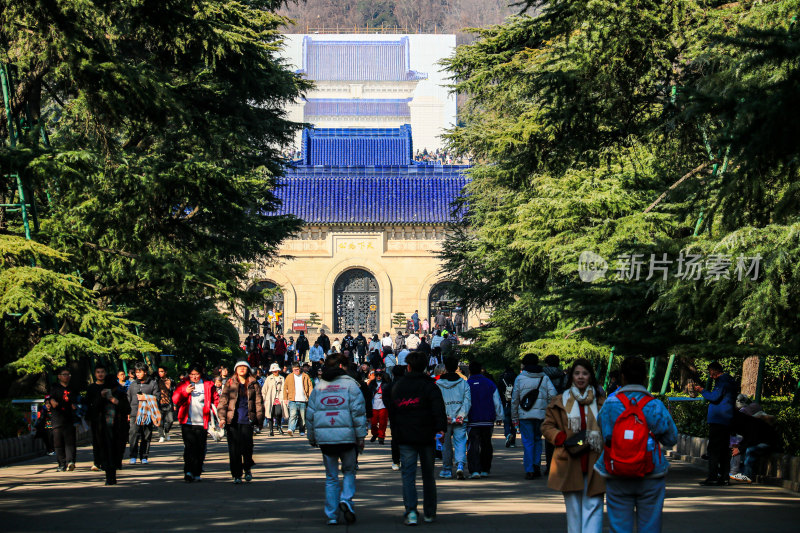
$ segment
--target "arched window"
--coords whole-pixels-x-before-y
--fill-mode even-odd
[[[448,281],[444,281],[436,284],[432,287],[429,296],[428,307],[428,314],[431,330],[435,329],[436,321],[436,317],[441,314],[445,317],[452,330],[458,333],[466,329],[466,312],[460,306],[453,294],[452,289],[456,283]],[[457,327],[457,323],[461,323],[461,327]]]
[[[279,318],[282,325],[284,306],[284,296],[282,291],[278,290],[270,294],[266,294],[262,302],[256,305],[245,309],[243,315],[244,320],[243,327],[243,333],[258,332],[260,328],[262,333],[267,328],[274,327],[278,324],[274,321],[271,327],[268,318],[280,312]],[[273,289],[281,289],[278,285],[271,281],[262,281],[255,284],[248,289],[248,292],[259,293],[266,290]]]
[[[379,289],[377,281],[373,275],[364,269],[350,269],[341,274],[337,279],[334,285],[334,329],[340,333],[349,329],[355,332],[361,331],[368,335],[379,332]]]

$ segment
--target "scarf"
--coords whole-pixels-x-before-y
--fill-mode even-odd
[[[562,393],[562,402],[567,413],[569,429],[574,433],[579,433],[581,430],[581,418],[579,405],[585,406],[586,433],[591,449],[598,453],[602,452],[603,446],[603,439],[597,419],[598,411],[594,388],[588,385],[583,394],[581,394],[577,387],[573,386]]]

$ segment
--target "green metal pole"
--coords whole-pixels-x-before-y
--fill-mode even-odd
[[[650,365],[648,377],[648,384],[647,389],[651,393],[656,371],[656,367],[657,357],[650,357]]]
[[[15,148],[16,144],[16,137],[13,116],[11,106],[11,92],[10,81],[6,65],[2,64],[0,67],[0,83],[2,86],[3,98],[7,121],[7,125],[9,133],[9,137],[11,148]]]
[[[17,173],[16,176],[21,209],[25,234],[27,240],[31,240],[31,235],[28,217],[24,188],[21,176]]]
[[[604,384],[604,389],[607,389],[610,378],[610,374],[614,356],[614,351],[615,347],[612,347],[610,351],[606,372]]]
[[[665,395],[668,387],[672,369],[676,356],[674,353],[670,355],[666,372],[662,385],[660,393],[661,395]]]
[[[122,360],[122,364],[124,372],[125,372],[126,378],[127,379],[128,374],[128,370],[126,361],[123,358]]]
[[[760,403],[762,395],[764,374],[765,358],[764,356],[759,356],[757,378],[756,390],[755,395],[755,401]]]

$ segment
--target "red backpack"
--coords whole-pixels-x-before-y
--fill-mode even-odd
[[[643,407],[654,398],[649,395],[644,396],[637,402],[632,402],[623,392],[616,395],[625,409],[615,421],[610,443],[604,447],[604,460],[607,472],[613,476],[632,478],[641,478],[650,473],[654,470],[652,453],[647,451],[647,444],[650,433],[646,419],[643,413]]]

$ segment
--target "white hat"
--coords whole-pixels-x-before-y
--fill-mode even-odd
[[[241,360],[243,361],[238,361],[234,366],[234,373],[238,367],[241,366],[246,366],[252,373],[252,369],[251,367],[247,361]]]
[[[279,371],[281,370],[280,366],[276,363],[272,363],[270,367],[269,368],[269,372]]]

